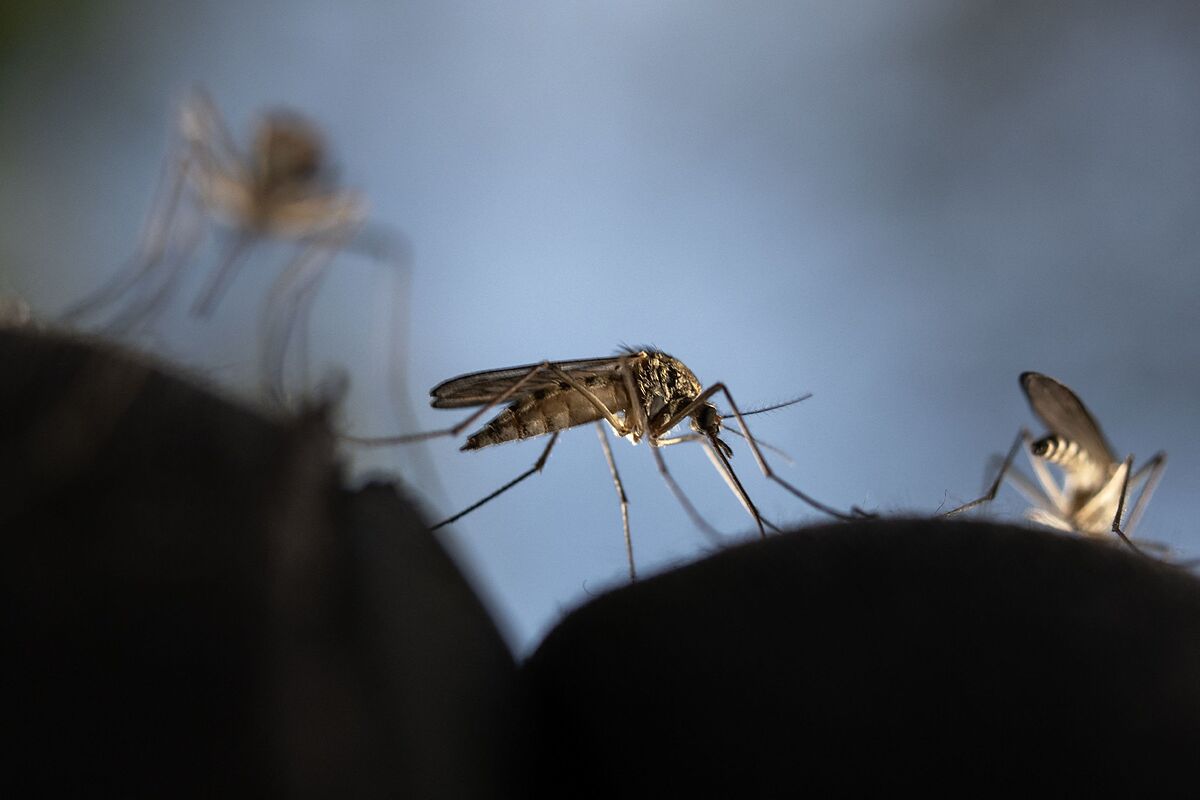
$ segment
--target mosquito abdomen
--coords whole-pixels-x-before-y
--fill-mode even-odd
[[[1075,442],[1057,435],[1052,434],[1035,442],[1032,447],[1033,454],[1058,465],[1069,471],[1075,471],[1089,469],[1094,466],[1089,454]]]
[[[472,450],[496,444],[539,436],[602,419],[604,416],[591,400],[581,392],[569,386],[560,384],[559,388],[540,391],[507,408],[469,437],[461,450]],[[590,392],[613,413],[622,413],[628,408],[627,394],[622,384],[605,379],[593,378],[585,382]]]
[[[1074,490],[1087,494],[1094,491],[1107,480],[1113,468],[1108,464],[1097,462],[1088,451],[1084,449],[1076,442],[1056,434],[1051,434],[1033,443],[1032,450],[1034,455],[1061,467],[1069,478]]]

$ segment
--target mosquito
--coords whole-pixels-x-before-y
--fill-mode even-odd
[[[213,101],[197,89],[184,100],[175,123],[173,153],[165,163],[159,190],[144,228],[138,255],[115,277],[65,312],[65,321],[73,323],[90,316],[113,311],[105,327],[111,333],[141,333],[150,328],[176,290],[186,266],[203,238],[206,219],[233,231],[218,267],[190,308],[193,315],[207,318],[213,313],[235,277],[253,241],[265,238],[285,239],[298,245],[265,299],[261,321],[260,362],[269,395],[278,400],[283,399],[284,368],[289,348],[295,347],[306,371],[308,318],[314,296],[334,257],[355,242],[361,244],[368,206],[360,192],[336,187],[324,139],[314,124],[293,110],[267,112],[258,124],[249,153],[240,152]],[[373,256],[403,266],[396,242],[378,240],[367,245]]]
[[[461,449],[465,451],[549,434],[550,439],[531,468],[472,505],[435,525],[434,530],[453,522],[489,502],[543,468],[562,430],[594,422],[619,501],[630,580],[637,580],[626,496],[606,433],[605,423],[618,436],[636,444],[645,438],[666,483],[692,519],[703,521],[669,472],[659,448],[691,441],[700,442],[717,471],[754,521],[762,538],[768,527],[779,530],[760,514],[730,464],[734,451],[721,437],[724,417],[710,399],[719,394],[725,397],[741,431],[727,429],[746,440],[762,473],[817,510],[841,520],[872,516],[856,507],[844,514],[814,499],[774,473],[748,429],[742,414],[723,382],[704,388],[692,371],[679,360],[657,349],[625,349],[616,356],[564,361],[551,361],[461,375],[435,386],[430,392],[434,409],[479,408],[453,427],[434,431],[382,438],[347,437],[354,442],[375,445],[399,444],[445,436],[457,436],[490,409],[508,403],[502,411],[469,436]],[[690,420],[691,432],[670,437],[669,433],[685,420]]]
[[[1093,536],[1117,535],[1123,543],[1136,552],[1141,553],[1130,537],[1165,469],[1167,455],[1160,451],[1134,472],[1134,456],[1119,460],[1092,415],[1072,390],[1053,378],[1036,372],[1025,372],[1020,375],[1020,384],[1034,413],[1050,431],[1035,441],[1027,429],[1022,428],[1011,446],[993,483],[985,495],[948,512],[947,517],[993,501],[1005,477],[1033,504],[1026,516],[1033,521],[1056,529]],[[1036,483],[1012,466],[1016,453],[1023,446],[1036,475]],[[1128,497],[1141,487],[1124,528],[1122,524]],[[1046,464],[1054,464],[1062,471],[1063,479],[1060,487]]]

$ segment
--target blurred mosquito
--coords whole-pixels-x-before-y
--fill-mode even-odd
[[[307,324],[313,298],[335,254],[362,240],[367,213],[366,199],[356,191],[336,188],[324,140],[314,125],[294,111],[278,110],[263,115],[248,153],[239,152],[215,104],[198,89],[184,99],[173,133],[177,141],[165,164],[159,190],[144,229],[139,254],[111,280],[65,312],[65,321],[70,322],[115,309],[105,328],[112,333],[145,332],[162,312],[181,279],[186,264],[203,238],[206,217],[233,230],[220,264],[190,309],[196,316],[210,316],[230,286],[252,242],[263,237],[294,241],[298,246],[272,287],[262,309],[260,361],[269,392],[277,401],[284,397],[284,368],[289,348],[296,343],[303,369],[307,370]],[[367,245],[373,256],[400,264],[397,245],[382,239]]]
[[[348,437],[354,442],[376,445],[400,444],[444,436],[456,436],[489,410],[506,402],[508,407],[468,437],[461,450],[474,450],[496,444],[550,434],[550,440],[533,466],[479,501],[434,526],[440,528],[477,509],[543,468],[562,430],[595,422],[620,504],[630,580],[636,579],[626,496],[605,431],[604,423],[635,445],[644,437],[650,444],[659,472],[691,518],[710,530],[671,475],[658,448],[691,441],[700,442],[720,475],[754,520],[763,538],[767,527],[779,530],[761,515],[730,465],[733,450],[721,438],[723,416],[709,398],[722,393],[742,431],[727,429],[746,440],[762,473],[814,508],[840,520],[870,516],[856,508],[845,514],[822,504],[776,475],[763,456],[759,442],[753,438],[727,387],[721,382],[704,389],[693,373],[679,360],[654,349],[625,350],[617,356],[567,361],[552,361],[468,374],[447,380],[431,390],[433,408],[479,408],[459,423],[447,429],[399,436],[372,438]],[[672,437],[667,434],[688,418],[693,432]]]
[[[992,501],[1005,477],[1034,505],[1026,514],[1032,521],[1061,530],[1095,536],[1115,533],[1129,548],[1141,553],[1130,537],[1162,475],[1166,462],[1166,454],[1160,451],[1135,472],[1133,455],[1119,461],[1090,412],[1070,389],[1053,378],[1034,372],[1025,372],[1020,377],[1020,384],[1034,413],[1049,428],[1049,433],[1035,441],[1027,429],[1022,428],[1011,446],[993,483],[985,495],[948,512],[947,517]],[[1015,454],[1023,445],[1037,478],[1036,483],[1013,466]],[[1141,491],[1134,503],[1125,526],[1121,525],[1129,495],[1140,487]],[[1062,486],[1057,484],[1046,463],[1055,464],[1063,473]]]

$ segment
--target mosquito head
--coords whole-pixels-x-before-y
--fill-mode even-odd
[[[254,147],[255,168],[260,179],[267,187],[309,182],[317,178],[324,168],[324,144],[316,128],[304,118],[292,112],[276,111],[266,116],[257,129]]]
[[[722,427],[722,417],[714,404],[706,403],[696,409],[691,418],[691,426],[693,430],[706,436],[712,444],[728,458],[732,457],[733,453],[729,445],[719,437]]]

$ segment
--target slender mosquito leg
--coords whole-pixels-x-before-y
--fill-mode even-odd
[[[141,240],[140,253],[115,276],[94,292],[68,308],[61,316],[65,322],[72,323],[100,308],[110,304],[157,269],[165,256],[171,223],[177,210],[191,163],[190,157],[182,158],[173,171],[169,166],[175,159],[170,159],[166,162],[159,180],[159,186],[143,229]],[[168,182],[170,187],[164,196],[163,191]]]
[[[286,360],[290,342],[295,338],[301,340],[297,348],[300,352],[299,385],[306,391],[309,386],[309,377],[307,343],[307,325],[312,303],[315,298],[315,284],[312,288],[287,299],[280,310],[263,312],[267,318],[278,317],[274,324],[270,321],[266,322],[267,331],[263,334],[260,352],[260,367],[265,384],[264,389],[272,401],[281,406],[286,405],[288,394],[286,384]]]
[[[636,581],[636,571],[633,553],[628,511],[628,500],[605,432],[604,425],[597,421],[596,426],[606,461],[613,479],[619,501],[628,562],[630,582]]]
[[[549,371],[579,392],[602,414],[605,419],[613,428],[617,435],[622,437],[628,434],[631,430],[627,425],[616,418],[614,414],[590,389],[563,370],[550,364]],[[638,405],[633,399],[635,395],[630,395],[632,405]]]
[[[237,146],[220,113],[215,104],[205,91],[198,89],[193,89],[185,107],[181,111],[181,119],[179,126],[186,139],[201,144],[208,143],[213,151],[209,154],[215,161],[218,156],[217,148],[222,148],[218,155],[226,160],[236,162],[238,158]],[[216,133],[217,141],[211,141],[210,133]]]
[[[179,250],[168,259],[164,258],[160,263],[156,272],[144,275],[135,288],[139,290],[139,296],[102,327],[109,333],[131,333],[150,328],[166,307],[168,298],[176,290],[192,254],[202,238],[203,226],[199,225],[189,236]],[[148,285],[157,278],[157,289]]]
[[[535,365],[523,376],[503,392],[498,394],[452,428],[388,437],[368,437],[342,436],[349,442],[373,446],[382,446],[412,442],[447,436],[455,436],[492,408],[503,403],[519,391],[522,387],[541,373],[546,372],[566,381],[570,386],[578,391],[600,411],[619,436],[626,436],[633,430],[622,423],[592,391],[547,360]]]
[[[754,457],[765,477],[774,481],[814,508],[838,519],[849,520],[873,516],[853,506],[850,513],[839,512],[821,503],[776,475],[768,465],[755,439],[750,433],[742,415],[726,386],[722,382],[711,385],[659,428],[663,431],[669,430],[681,422],[718,392],[723,393],[730,405]],[[755,518],[761,533],[765,538],[763,527],[764,520],[753,505],[724,454],[719,452],[719,460],[722,466],[719,470],[731,488]],[[710,461],[717,458],[710,453]]]
[[[750,433],[750,429],[742,415],[730,392],[724,384],[714,384],[701,394],[692,404],[697,405],[699,401],[707,402],[709,397],[720,391],[730,405],[746,440],[762,473],[817,510],[823,512],[836,519],[861,519],[865,517],[875,517],[856,506],[852,506],[850,512],[838,511],[794,487],[775,473],[767,462],[767,458],[762,455],[762,451]],[[728,464],[723,452],[720,460]],[[690,414],[691,410],[685,409]]]
[[[376,226],[363,226],[348,247],[365,238],[366,251],[371,258],[385,267],[391,285],[386,294],[392,299],[388,306],[389,331],[387,335],[388,369],[388,389],[393,400],[392,407],[398,411],[410,404],[407,378],[411,346],[411,315],[412,253],[407,239],[401,234],[389,231],[383,232]],[[407,428],[409,417],[405,411],[397,416]]]
[[[515,478],[488,495],[459,512],[444,520],[432,526],[429,530],[435,530],[454,522],[512,488],[530,476],[541,471],[544,466],[560,432],[556,431],[551,437],[546,447],[533,466]]]
[[[659,471],[670,490],[694,524],[715,544],[721,544],[724,538],[697,510],[670,473],[663,457],[659,451],[658,447],[652,447],[651,451],[655,459]]]
[[[1139,468],[1129,481],[1131,490],[1143,481],[1145,481],[1140,494],[1134,504],[1124,529],[1131,537],[1149,500],[1162,476],[1166,465],[1166,453],[1159,452]]]
[[[205,317],[210,316],[229,286],[237,272],[237,268],[241,257],[253,236],[248,232],[243,231],[238,233],[235,239],[231,244],[220,266],[202,295],[196,300],[191,309],[193,315]]]
[[[1031,505],[1057,515],[1061,516],[1063,512],[1061,510],[1047,493],[1044,486],[1040,486],[1013,465],[1008,470],[1004,475],[1007,480]],[[1002,460],[997,457],[997,461]]]
[[[1029,435],[1025,429],[1021,429],[1014,440],[991,486],[983,496],[945,512],[942,516],[951,516],[974,508],[994,500],[1005,477],[1011,468],[1013,460],[1024,442],[1028,439]]]
[[[718,459],[706,436],[699,433],[691,433],[675,437],[652,440],[655,454],[664,470],[666,465],[657,452],[657,448],[671,446],[686,442],[698,442],[702,444],[709,459],[715,469],[746,510],[753,517],[758,509],[748,502],[748,493],[744,500],[737,490],[741,482],[735,483],[725,473],[725,467]],[[681,489],[677,496],[697,526],[716,537],[724,539],[694,508]],[[782,529],[759,513],[758,518],[766,527],[777,533],[783,533]],[[672,477],[667,473],[668,485],[678,488]]]
[[[1124,513],[1125,505],[1130,482],[1130,477],[1132,472],[1133,456],[1129,456],[1123,463],[1124,474],[1116,510],[1111,527],[1112,532],[1117,535],[1126,546],[1139,555],[1147,555],[1134,544],[1122,529],[1120,524]]]
[[[283,269],[268,297],[263,314],[264,332],[260,349],[261,368],[267,380],[266,392],[280,405],[286,401],[285,380],[286,357],[290,346],[294,340],[300,361],[300,385],[306,390],[309,385],[309,370],[308,323],[311,307],[328,267],[347,239],[354,234],[352,228],[315,240],[300,251]]]

